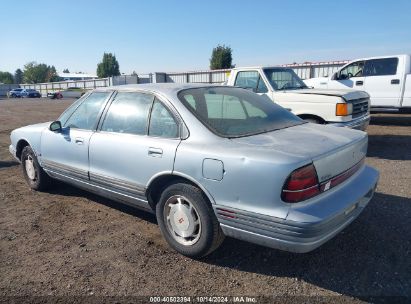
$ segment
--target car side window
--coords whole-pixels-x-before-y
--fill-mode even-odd
[[[398,57],[393,57],[395,58],[387,58],[375,59],[367,60],[365,64],[364,72],[364,76],[377,76],[392,75],[396,75],[397,71],[398,61]]]
[[[110,96],[111,92],[94,92],[87,97],[75,110],[67,120],[64,124],[63,127],[73,128],[87,130],[93,130],[95,127],[97,122],[98,116],[105,101]]]
[[[102,131],[140,135],[147,135],[147,126],[149,113],[154,97],[153,95],[135,92],[119,92],[115,97],[108,111],[101,128]]]
[[[343,80],[348,79],[354,77],[362,77],[363,75],[364,61],[358,61],[350,64],[344,68],[340,71],[338,76],[338,80]]]
[[[170,112],[159,100],[155,99],[152,109],[151,116],[150,115],[149,135],[151,136],[167,138],[174,138],[178,137],[178,125],[175,120],[173,116]]]
[[[268,92],[268,90],[259,72],[257,71],[242,71],[238,72],[236,77],[235,84],[233,85],[245,88],[249,88],[253,90],[253,92],[260,93],[264,93]]]

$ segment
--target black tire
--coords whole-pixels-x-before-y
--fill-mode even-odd
[[[322,124],[324,123],[320,120],[315,118],[303,118],[303,120],[310,123],[318,124]]]
[[[21,156],[21,165],[23,173],[27,183],[30,187],[30,188],[34,190],[41,191],[45,190],[51,184],[52,180],[42,168],[39,164],[35,154],[30,146],[26,146],[23,150]],[[26,167],[27,165],[26,161],[31,159],[33,164],[34,172],[34,178],[32,178],[28,175],[28,171]]]
[[[208,200],[200,189],[192,185],[184,183],[176,183],[165,188],[156,207],[156,216],[161,231],[168,244],[176,251],[186,256],[193,258],[198,258],[206,256],[219,247],[223,241],[225,237],[221,229],[218,221]],[[178,196],[187,199],[193,206],[198,217],[201,229],[199,229],[198,235],[198,239],[194,244],[185,245],[178,242],[172,234],[171,226],[167,221],[166,209],[169,208],[165,205],[168,201],[173,199]]]

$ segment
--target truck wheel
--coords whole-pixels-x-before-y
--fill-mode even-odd
[[[39,191],[45,190],[51,183],[51,178],[44,171],[39,164],[34,152],[30,146],[26,146],[22,151],[21,162],[22,167],[24,176],[28,185],[29,185],[31,189]]]
[[[156,216],[161,232],[168,243],[173,249],[182,254],[189,257],[197,258],[205,256],[209,254],[220,246],[224,239],[224,235],[211,206],[200,189],[189,184],[182,183],[178,183],[169,186],[164,190],[156,207]]]
[[[304,121],[311,123],[318,124],[323,124],[323,122],[318,119],[314,118],[304,118]]]

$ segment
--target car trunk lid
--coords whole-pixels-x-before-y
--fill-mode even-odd
[[[368,142],[367,135],[365,132],[329,126],[324,126],[308,123],[284,129],[246,137],[231,139],[235,142],[246,145],[252,145],[259,149],[271,150],[284,153],[291,156],[294,156],[300,159],[305,158],[309,161],[312,161],[316,169],[320,183],[340,174],[351,168],[361,161],[366,156]]]

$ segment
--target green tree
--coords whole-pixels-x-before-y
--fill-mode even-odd
[[[47,82],[58,81],[58,76],[56,70],[54,66],[50,66],[43,63],[38,64],[35,62],[29,62],[24,66],[23,77],[24,82],[29,83],[40,83]]]
[[[97,76],[101,78],[116,76],[120,75],[119,64],[115,56],[111,53],[104,53],[103,56],[102,62],[100,62],[97,66]]]
[[[63,70],[63,73],[70,73],[70,72],[67,68]]]
[[[213,48],[212,55],[210,61],[210,68],[211,70],[220,69],[226,69],[231,68],[233,67],[232,62],[232,50],[230,47],[223,45],[218,45],[217,47]]]
[[[46,82],[55,82],[59,80],[59,78],[56,70],[54,66],[48,66],[48,71],[46,79]]]
[[[18,68],[15,72],[14,77],[14,83],[19,84],[21,84],[23,81],[23,72],[22,70]]]
[[[14,82],[13,76],[12,74],[8,72],[4,72],[0,71],[0,83],[9,84],[13,84]]]

